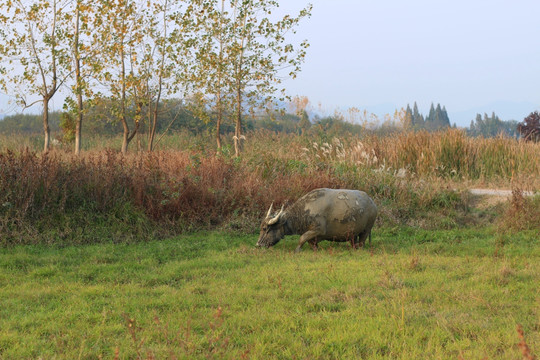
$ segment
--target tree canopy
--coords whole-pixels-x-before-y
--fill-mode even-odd
[[[540,114],[537,110],[528,115],[523,121],[518,124],[517,129],[521,136],[526,140],[534,141],[536,142],[540,141]]]
[[[2,91],[16,98],[21,105],[28,107],[35,96],[43,105],[44,151],[48,149],[50,131],[48,122],[49,102],[61,90],[67,97],[66,108],[76,120],[76,153],[80,148],[80,134],[83,116],[88,116],[95,102],[108,103],[113,120],[121,124],[123,138],[122,151],[126,152],[129,143],[135,135],[146,129],[151,151],[160,111],[168,111],[162,106],[168,98],[182,97],[186,104],[198,104],[200,112],[190,112],[207,123],[218,116],[215,126],[219,148],[220,127],[224,116],[234,120],[237,142],[242,136],[242,119],[255,108],[267,107],[274,99],[283,99],[285,95],[280,85],[284,77],[296,77],[305,58],[308,41],[291,41],[302,19],[310,16],[311,8],[309,4],[296,15],[276,16],[277,0],[182,0],[175,2],[167,0],[98,0],[94,2],[55,0],[0,0],[0,86]]]

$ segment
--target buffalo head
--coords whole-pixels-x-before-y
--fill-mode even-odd
[[[268,248],[274,245],[280,241],[285,235],[285,225],[283,217],[283,206],[278,214],[274,216],[271,215],[273,203],[269,209],[265,218],[262,222],[261,225],[260,235],[256,245],[258,247],[263,247]]]

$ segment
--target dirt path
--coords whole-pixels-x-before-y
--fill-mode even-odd
[[[473,195],[471,200],[470,205],[475,208],[484,209],[490,208],[501,203],[506,202],[510,200],[512,196],[512,190],[492,189],[469,189],[469,193]],[[530,191],[524,191],[523,194],[525,196],[534,196],[534,193]]]
[[[473,195],[481,195],[500,196],[512,196],[512,191],[510,190],[488,189],[470,189],[469,192]],[[533,196],[534,194],[533,192],[529,191],[524,191],[523,194],[525,196]]]

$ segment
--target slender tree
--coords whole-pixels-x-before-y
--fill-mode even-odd
[[[148,25],[146,30],[143,51],[143,65],[146,69],[145,73],[147,77],[147,103],[149,107],[148,128],[148,151],[153,151],[161,106],[163,97],[178,93],[186,89],[186,74],[190,73],[187,60],[197,44],[194,37],[199,22],[196,17],[200,14],[196,9],[202,8],[197,4],[197,0],[193,0],[188,7],[183,1],[155,0],[148,2],[144,14]]]
[[[157,67],[156,78],[156,82],[154,87],[151,91],[150,79],[147,87],[148,91],[148,103],[151,108],[149,115],[149,120],[148,143],[147,147],[148,151],[152,151],[158,123],[159,106],[163,90],[163,81],[169,69],[167,65],[167,52],[170,20],[169,22],[169,0],[165,0],[162,2],[155,2],[151,4],[148,15],[150,17],[148,33],[148,38],[152,40],[152,45],[147,55],[146,60],[146,64],[148,68],[147,73],[151,76],[153,68]]]
[[[240,154],[244,137],[242,133],[242,117],[246,110],[252,110],[257,107],[262,107],[276,99],[279,85],[285,76],[294,77],[300,70],[308,45],[306,40],[297,45],[287,42],[287,35],[294,32],[302,18],[310,16],[311,5],[304,9],[295,17],[287,15],[276,21],[271,20],[272,11],[279,6],[277,1],[269,0],[232,0],[228,2],[221,0],[208,0],[209,8],[214,9],[208,19],[210,23],[207,38],[212,50],[199,53],[203,64],[212,65],[211,80],[213,84],[205,87],[215,100],[218,127],[222,120],[224,103],[231,100],[235,127],[234,144],[236,157]],[[216,130],[216,141],[220,147],[219,131]]]
[[[75,91],[77,98],[77,115],[75,135],[75,154],[79,155],[81,148],[81,139],[83,116],[83,97],[82,93],[83,89],[83,80],[81,72],[80,43],[80,34],[81,26],[80,28],[81,8],[81,1],[77,0],[75,7],[74,35],[73,42],[73,60],[75,71]]]
[[[230,8],[225,0],[193,0],[191,4],[193,11],[197,15],[196,20],[188,21],[195,33],[195,37],[181,45],[187,49],[195,49],[193,58],[183,59],[189,65],[182,69],[190,69],[180,76],[189,84],[188,91],[192,93],[190,108],[197,116],[208,123],[215,117],[215,137],[218,150],[222,146],[221,137],[221,128],[226,115],[226,109],[231,107],[230,92],[230,84],[228,80],[230,69],[227,50],[231,43],[231,25]],[[187,19],[191,19],[188,13]]]
[[[75,145],[74,150],[75,154],[79,154],[81,150],[82,138],[82,128],[85,109],[85,101],[90,104],[93,91],[91,81],[103,68],[101,61],[96,61],[98,52],[100,49],[99,43],[91,42],[94,31],[95,19],[96,13],[94,7],[85,0],[76,0],[65,14],[65,26],[69,45],[70,43],[73,73],[72,71],[71,91],[77,100],[74,100],[70,97],[66,98],[64,107],[74,113],[75,117]]]
[[[0,59],[2,63],[0,70],[0,86],[3,91],[15,97],[17,103],[26,108],[30,107],[39,102],[43,105],[44,153],[49,150],[50,141],[49,110],[50,102],[70,75],[69,51],[66,45],[66,33],[61,27],[61,21],[66,4],[62,3],[57,0],[0,0]],[[38,100],[34,100],[37,95]]]
[[[105,92],[111,95],[117,101],[116,114],[123,128],[122,153],[127,152],[129,143],[142,129],[142,123],[148,120],[148,141],[147,148],[150,152],[155,144],[162,97],[177,93],[185,82],[185,75],[188,71],[185,59],[190,53],[191,47],[194,43],[195,6],[190,5],[183,9],[184,1],[174,2],[167,0],[151,0],[147,1],[125,0],[100,1],[99,14],[103,14],[97,28],[97,41],[104,45],[101,60],[107,69],[101,76],[100,81],[107,86]]]
[[[140,128],[143,115],[143,109],[146,104],[145,91],[148,75],[145,68],[141,65],[143,61],[142,51],[144,36],[145,23],[139,3],[132,0],[101,0],[97,8],[96,39],[102,46],[102,52],[98,55],[106,70],[100,74],[99,81],[105,85],[105,91],[110,94],[117,104],[114,113],[121,123],[123,130],[122,153],[127,153],[128,145],[138,132]],[[133,121],[133,128],[129,129],[131,120]]]

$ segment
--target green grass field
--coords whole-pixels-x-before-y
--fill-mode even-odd
[[[314,252],[307,247],[299,254],[294,254],[297,237],[287,238],[269,251],[253,248],[258,236],[213,232],[180,236],[162,241],[130,244],[104,244],[61,247],[39,246],[19,246],[0,249],[0,358],[5,359],[154,359],[172,358],[187,359],[356,359],[360,358],[433,359],[525,359],[516,326],[522,325],[531,354],[540,354],[540,248],[537,232],[522,232],[512,235],[499,234],[491,228],[428,231],[409,228],[376,228],[371,248],[354,251],[348,244],[324,243],[320,251]]]

